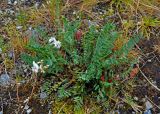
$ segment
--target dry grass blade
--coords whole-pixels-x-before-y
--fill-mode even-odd
[[[157,90],[160,91],[160,88],[159,88],[152,83],[143,72],[139,67],[138,67],[139,70],[142,75],[149,83],[149,84]]]

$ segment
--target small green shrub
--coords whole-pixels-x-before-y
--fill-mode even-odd
[[[135,44],[139,41],[140,37],[139,36],[135,36],[129,39],[129,41],[123,45],[121,49],[114,50],[114,43],[120,35],[116,32],[116,28],[114,24],[110,23],[105,24],[101,29],[97,29],[93,26],[89,27],[88,31],[81,36],[80,36],[79,40],[75,38],[75,34],[80,26],[80,21],[70,22],[64,18],[63,21],[63,27],[59,31],[57,35],[56,39],[60,41],[61,47],[57,48],[51,42],[49,43],[49,39],[47,35],[43,37],[43,43],[39,42],[38,38],[34,37],[31,38],[29,43],[26,48],[31,52],[22,54],[22,59],[32,65],[32,61],[38,61],[43,60],[45,65],[50,65],[46,72],[45,76],[49,75],[54,76],[54,83],[50,82],[45,84],[46,85],[44,89],[50,94],[54,92],[56,93],[55,96],[61,99],[71,98],[75,104],[76,108],[80,108],[83,104],[83,99],[84,101],[85,96],[91,95],[95,98],[100,102],[107,99],[106,94],[109,93],[109,88],[115,85],[116,81],[115,82],[114,77],[117,73],[122,77],[127,74],[126,71],[128,72],[136,61],[136,57],[134,60],[129,59],[128,56],[129,52],[133,49]],[[122,71],[116,70],[122,67]]]

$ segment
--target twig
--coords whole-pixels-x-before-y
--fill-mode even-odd
[[[160,91],[160,89],[151,82],[142,71],[139,67],[138,65],[138,68],[143,77],[149,82],[149,84],[153,86],[156,90]]]
[[[127,100],[128,99],[120,98],[123,102],[129,104],[135,112],[139,112],[137,111],[141,112],[143,111],[141,111],[142,107],[143,106],[140,106]]]
[[[138,17],[137,19],[138,13],[139,1],[139,0],[138,1],[136,5],[136,11],[135,9],[136,13],[136,19],[137,25],[136,23],[137,30],[136,31],[138,35],[139,26],[138,28]]]
[[[150,60],[150,61],[155,60],[153,59],[157,56],[156,55],[152,57],[153,58],[149,59],[146,61],[144,63],[141,67],[142,69],[149,61]]]
[[[11,96],[10,92],[8,92],[10,100],[12,101],[13,100]]]
[[[155,106],[159,109],[160,109],[160,107],[154,103],[151,99],[146,96],[147,99]]]
[[[31,95],[29,96],[25,105],[27,105],[28,104],[30,99],[32,98],[33,92],[34,92],[37,80],[37,73],[34,73],[34,83],[32,87]],[[22,114],[23,114],[24,110],[24,107],[21,113]]]
[[[17,91],[16,94],[18,102],[18,104],[20,100],[19,95],[19,83],[17,81],[16,88]]]
[[[151,5],[153,6],[145,4],[141,2],[138,3],[141,5],[155,10],[160,11],[160,9],[158,7]],[[137,3],[137,1],[133,0],[134,3]]]
[[[60,114],[60,113],[66,104],[65,102],[58,112],[58,114]]]
[[[140,4],[146,7],[148,7],[155,10],[160,11],[160,9],[159,8],[155,6],[151,6],[146,4],[144,4],[140,2]]]
[[[3,101],[1,97],[1,104],[2,114],[3,112]]]
[[[34,83],[32,87],[32,88],[31,94],[29,98],[30,100],[32,96],[35,89],[36,84],[37,80],[37,74],[35,72],[34,77]]]

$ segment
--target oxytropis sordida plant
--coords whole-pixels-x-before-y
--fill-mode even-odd
[[[122,46],[118,49],[114,49],[116,40],[119,38],[119,35],[114,24],[110,23],[105,24],[104,26],[98,29],[93,25],[88,28],[87,32],[83,33],[82,34],[82,30],[79,30],[80,25],[80,21],[69,22],[65,17],[63,20],[63,24],[59,31],[52,36],[43,35],[43,42],[40,42],[37,37],[32,37],[29,42],[26,48],[31,52],[22,54],[22,59],[30,64],[33,62],[33,69],[37,74],[39,69],[43,72],[37,62],[43,59],[43,64],[48,66],[44,74],[44,78],[51,76],[57,79],[56,81],[48,87],[48,94],[55,93],[54,95],[60,99],[71,98],[75,103],[77,107],[81,107],[83,103],[84,98],[89,94],[96,98],[98,102],[105,100],[110,87],[114,87],[116,82],[114,79],[117,74],[121,77],[119,78],[129,75],[125,72],[128,72],[132,68],[136,61],[136,58],[132,59],[128,57],[129,52],[133,49],[135,44],[139,41],[140,37],[136,35],[131,38]],[[123,66],[121,71],[117,70],[122,66]],[[124,65],[126,67],[123,69]]]

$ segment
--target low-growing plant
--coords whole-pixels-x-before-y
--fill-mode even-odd
[[[158,20],[158,19],[147,16],[146,18],[146,16],[142,18],[142,20],[139,25],[141,27],[139,27],[141,32],[143,35],[144,36],[148,39],[150,39],[150,37],[152,33],[152,29],[160,26],[160,20]]]
[[[30,53],[22,53],[22,59],[32,65],[33,60],[37,62],[43,60],[43,64],[49,65],[49,67],[44,75],[44,78],[50,76],[54,76],[55,82],[45,83],[50,86],[44,88],[49,94],[56,93],[55,96],[62,100],[70,98],[74,102],[76,110],[81,108],[83,106],[83,102],[86,96],[91,96],[99,101],[97,102],[102,102],[106,100],[107,96],[110,92],[110,87],[114,87],[116,82],[116,77],[117,73],[121,78],[128,75],[130,70],[136,62],[136,58],[132,59],[128,57],[129,52],[133,49],[135,44],[140,40],[140,36],[136,35],[132,38],[131,38],[118,49],[114,48],[116,40],[119,38],[119,34],[116,30],[115,24],[109,23],[105,24],[101,29],[98,29],[94,26],[89,27],[87,32],[84,33],[79,29],[81,24],[80,21],[69,22],[66,18],[63,18],[63,26],[59,29],[59,33],[54,35],[57,37],[43,36],[43,42],[38,39],[39,38],[34,37],[30,38],[29,44],[26,47]]]

